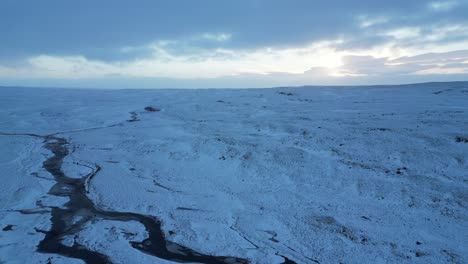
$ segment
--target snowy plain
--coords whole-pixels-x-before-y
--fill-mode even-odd
[[[140,242],[148,238],[148,226],[141,223],[152,217],[159,223],[168,252],[188,256],[182,247],[211,256],[227,256],[199,262],[211,263],[468,263],[468,82],[392,86],[274,88],[270,89],[128,90],[48,89],[0,87],[0,263],[84,263],[85,258],[63,254],[50,253],[56,248],[37,249],[41,241],[54,238],[67,247],[95,253],[111,263],[175,263],[182,259],[161,257],[141,248],[149,245]],[[62,218],[54,224],[66,226],[63,233],[53,233],[51,214]],[[71,200],[85,202],[88,197],[94,208],[76,206]]]

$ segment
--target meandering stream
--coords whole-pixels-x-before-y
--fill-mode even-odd
[[[97,164],[92,172],[81,178],[74,178],[66,175],[62,169],[63,160],[69,153],[70,144],[66,139],[55,134],[43,136],[35,134],[19,134],[1,133],[1,135],[12,136],[29,136],[43,139],[43,146],[54,154],[43,162],[43,168],[51,174],[56,182],[49,191],[49,195],[64,197],[68,197],[69,201],[62,207],[43,207],[51,209],[51,219],[52,225],[49,231],[36,229],[36,231],[44,233],[46,237],[38,244],[37,251],[43,253],[50,253],[83,260],[87,263],[112,263],[111,258],[102,253],[94,251],[75,241],[71,246],[63,244],[62,239],[67,236],[79,233],[84,224],[90,221],[97,220],[122,221],[137,221],[145,227],[148,237],[142,241],[129,241],[132,247],[141,251],[159,258],[176,262],[189,262],[213,264],[249,263],[245,259],[223,256],[212,256],[200,253],[179,244],[166,240],[165,236],[161,229],[161,223],[154,217],[135,213],[100,210],[87,195],[87,186],[92,178],[101,170]]]
[[[44,136],[44,147],[54,154],[43,162],[43,167],[54,177],[56,184],[49,190],[49,195],[69,197],[69,201],[65,204],[65,208],[52,207],[52,226],[50,230],[45,232],[45,237],[38,246],[38,252],[53,253],[83,260],[87,263],[111,263],[110,258],[101,253],[95,252],[75,242],[72,246],[63,245],[61,240],[63,236],[77,233],[85,223],[94,219],[116,221],[136,221],[144,225],[148,235],[146,239],[140,242],[136,241],[130,242],[131,246],[145,253],[153,255],[159,258],[177,262],[223,263],[247,263],[247,260],[238,258],[221,256],[211,256],[200,253],[178,244],[166,240],[159,221],[151,216],[125,212],[104,211],[96,207],[92,201],[88,198],[86,188],[87,181],[98,173],[100,169],[97,165],[91,173],[82,178],[73,178],[66,175],[62,169],[63,160],[69,153],[69,142],[64,138],[53,136]]]

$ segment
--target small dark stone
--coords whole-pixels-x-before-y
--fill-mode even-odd
[[[281,242],[280,241],[276,239],[273,237],[268,239],[271,241],[277,243]]]
[[[416,245],[421,245],[422,243],[423,242],[417,241],[416,240]]]
[[[295,95],[293,93],[289,92],[282,92],[284,91],[278,93],[282,95],[290,96]]]
[[[148,106],[144,108],[146,111],[152,112],[156,112],[160,111],[160,109],[155,107],[149,106]]]
[[[14,225],[8,225],[1,230],[5,231],[11,231],[13,229]]]

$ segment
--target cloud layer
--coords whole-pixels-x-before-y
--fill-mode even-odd
[[[72,4],[66,1],[52,0],[45,2],[18,0],[7,0],[0,3],[0,31],[5,35],[0,44],[0,85],[29,85],[35,82],[39,85],[90,86],[111,86],[123,80],[130,85],[160,87],[165,86],[196,87],[200,85],[226,87],[241,86],[245,87],[308,84],[359,84],[468,79],[468,0],[430,1],[419,0],[411,1],[331,1],[281,0],[203,1],[86,1]]]

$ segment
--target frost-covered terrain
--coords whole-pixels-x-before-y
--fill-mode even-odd
[[[198,263],[468,263],[468,83],[437,83],[401,86],[359,87],[318,87],[228,90],[89,90],[0,88],[0,263],[170,263],[183,261]]]

